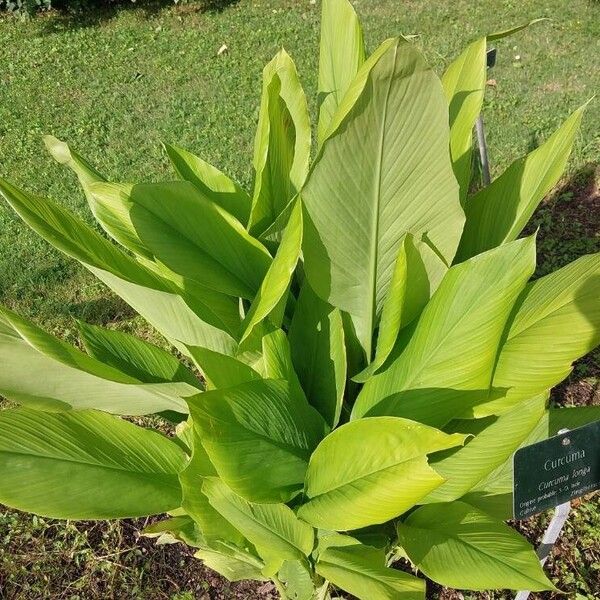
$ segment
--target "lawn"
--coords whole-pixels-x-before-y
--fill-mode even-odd
[[[73,175],[53,162],[44,149],[41,136],[49,133],[69,142],[113,181],[151,181],[174,177],[160,143],[176,143],[206,158],[247,186],[252,184],[251,160],[254,131],[257,120],[262,67],[283,44],[294,58],[314,113],[315,106],[319,5],[307,0],[241,0],[237,2],[145,3],[87,12],[84,16],[50,13],[27,20],[0,15],[0,175],[39,194],[51,196],[92,222],[85,201]],[[498,43],[498,61],[491,73],[484,113],[494,175],[548,136],[568,114],[600,90],[600,4],[592,0],[465,1],[427,0],[356,0],[371,50],[383,38],[400,33],[416,35],[416,44],[423,46],[430,61],[441,70],[471,38],[540,17],[551,18]],[[103,526],[66,525],[0,509],[0,598],[194,598],[210,587],[207,577],[185,553],[138,543],[130,524]],[[4,205],[0,205],[0,301],[61,336],[75,341],[73,317],[145,333],[143,322],[83,269],[31,233]],[[533,227],[540,227],[539,274],[552,270],[583,254],[600,250],[598,231],[598,163],[600,159],[600,98],[589,105],[565,182],[536,214]],[[597,498],[576,508],[559,555],[549,566],[567,591],[591,598],[600,593],[600,552],[597,537],[600,520]],[[573,378],[554,395],[560,403],[599,402],[597,355],[578,364]],[[225,587],[220,598],[247,597],[240,589]]]

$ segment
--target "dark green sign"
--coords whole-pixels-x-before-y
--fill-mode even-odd
[[[523,519],[576,498],[600,489],[600,420],[588,425],[557,435],[547,440],[519,449],[514,456],[514,473],[513,514],[516,519]]]

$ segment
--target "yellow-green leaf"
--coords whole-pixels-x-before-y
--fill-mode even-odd
[[[335,430],[321,442],[311,457],[306,477],[305,495],[308,501],[297,511],[300,517],[319,529],[350,530],[386,522],[408,510],[445,481],[427,464],[427,454],[463,444],[465,437],[459,434],[449,435],[438,430],[409,420],[393,417],[373,417],[348,423]]]

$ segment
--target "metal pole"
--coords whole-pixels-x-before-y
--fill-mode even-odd
[[[478,115],[475,125],[479,152],[483,183],[487,187],[491,182],[488,154],[483,121],[481,114]],[[486,66],[488,70],[495,66],[497,56],[497,52],[496,48],[488,48],[486,54]]]
[[[481,166],[482,172],[482,177],[484,185],[487,186],[491,183],[488,155],[483,120],[481,114],[477,118],[475,125]]]
[[[541,542],[536,552],[542,566],[544,565],[548,558],[552,548],[556,542],[565,524],[571,509],[570,500],[557,506],[553,516],[544,534]],[[515,597],[515,600],[528,600],[531,591],[519,591]],[[562,429],[557,433],[562,434],[568,432],[568,429]]]
[[[570,501],[556,507],[555,512],[545,532],[541,542],[537,550],[537,554],[541,564],[544,565],[547,560],[551,550],[558,538],[562,530],[570,512],[571,508]],[[531,592],[529,591],[521,591],[515,596],[515,600],[527,600]]]

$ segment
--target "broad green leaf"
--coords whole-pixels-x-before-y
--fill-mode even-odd
[[[475,433],[474,437],[462,448],[434,458],[431,463],[433,468],[447,481],[428,495],[422,503],[451,502],[466,494],[493,471],[507,460],[533,430],[544,413],[546,400],[546,396],[539,396],[525,402],[504,415],[491,419],[487,422],[475,421],[461,421],[461,433]]]
[[[200,189],[205,196],[223,208],[245,225],[248,221],[251,204],[251,198],[241,186],[215,167],[206,162],[199,157],[179,147],[166,144],[164,146],[170,160],[178,175],[183,179],[190,182]]]
[[[509,389],[506,397],[473,408],[467,416],[481,417],[491,414],[502,414],[522,401],[551,388],[568,376],[572,369],[572,363],[592,350],[600,343],[600,253],[582,257],[557,271],[530,283],[521,294],[508,325],[498,357],[492,385]]]
[[[421,312],[440,283],[448,268],[424,242],[415,242],[411,234],[407,234],[401,243],[389,289],[384,300],[378,330],[375,358],[371,364],[359,374],[353,377],[353,381],[364,382],[382,366],[392,351],[397,340],[399,331],[413,321]],[[423,261],[423,256],[429,257]]]
[[[14,508],[54,518],[81,519],[102,519],[135,517],[161,513],[177,508],[181,502],[181,490],[177,475],[185,466],[186,456],[179,446],[156,432],[146,430],[108,414],[94,411],[82,411],[59,413],[48,413],[22,409],[0,410],[0,502]]]
[[[157,538],[157,544],[173,543],[179,541],[185,543],[186,545],[198,548],[205,546],[206,542],[203,537],[197,525],[193,519],[186,515],[181,515],[155,522],[145,527],[141,533],[144,537]]]
[[[466,495],[463,500],[500,519],[505,520],[511,518],[513,511],[513,459],[511,455],[506,461],[492,472]],[[562,429],[575,429],[600,419],[600,406],[587,406],[572,408],[551,408],[546,411],[535,427],[519,447],[524,447],[544,440],[555,435]]]
[[[112,206],[121,203],[125,206],[134,231],[143,245],[151,251],[153,256],[175,272],[185,276],[210,289],[230,295],[253,299],[272,260],[264,246],[248,234],[240,222],[187,181],[131,185],[127,184],[97,183],[90,186],[91,193],[100,205]]]
[[[212,291],[195,289],[193,297],[174,283],[165,279],[142,265],[55,202],[25,193],[0,178],[0,192],[15,211],[32,229],[58,249],[79,261],[128,303],[177,347],[179,342],[206,347],[229,354],[237,346],[234,337],[239,328],[239,308],[236,300]]]
[[[340,311],[318,298],[306,280],[301,290],[288,334],[293,365],[309,402],[318,410],[330,426],[336,426],[340,417],[344,393],[346,376],[346,352],[344,342],[344,330]]]
[[[329,548],[334,547],[353,546],[361,543],[357,538],[349,536],[349,535],[327,530],[319,529],[317,532],[317,541],[315,549],[313,552],[313,557],[318,560],[318,559],[323,552]]]
[[[264,565],[260,560],[244,550],[233,547],[225,547],[220,545],[219,550],[215,550],[208,548],[201,549],[194,554],[195,557],[202,560],[207,567],[217,572],[228,580],[233,582],[245,580],[265,581],[268,579],[261,572]]]
[[[205,477],[216,477],[216,471],[204,449],[197,428],[192,427],[192,457],[187,466],[179,475],[182,491],[182,507],[189,516],[194,519],[207,543],[212,544],[218,540],[227,540],[235,545],[242,546],[245,542],[244,536],[211,506],[202,490]]]
[[[421,315],[405,348],[384,371],[371,378],[364,386],[353,409],[352,418],[385,414],[409,418],[440,427],[476,403],[485,401],[488,397],[496,355],[504,327],[514,303],[535,269],[535,241],[532,237],[520,240],[483,254],[450,269]]]
[[[215,389],[235,386],[239,384],[254,380],[261,379],[261,375],[249,365],[234,357],[207,349],[207,348],[188,346],[187,348],[188,352],[201,371],[207,383],[208,389]]]
[[[0,324],[4,325],[2,331],[4,335],[17,341],[24,342],[32,349],[48,358],[79,370],[120,383],[137,383],[141,380],[125,373],[122,369],[104,362],[79,350],[68,343],[48,333],[29,320],[0,305]]]
[[[311,572],[306,564],[299,560],[286,560],[277,575],[278,578],[285,588],[286,596],[290,600],[315,600],[315,585],[313,581]]]
[[[90,355],[105,365],[113,367],[137,380],[147,383],[155,383],[177,381],[185,382],[200,389],[201,385],[197,377],[169,352],[144,340],[121,331],[108,329],[78,321],[78,327],[85,348]]]
[[[461,203],[467,198],[471,176],[471,168],[473,141],[473,129],[482,107],[485,89],[486,77],[486,37],[476,40],[467,46],[463,52],[449,65],[442,77],[442,83],[449,106],[450,120],[450,150],[454,173],[460,186]]]
[[[315,568],[318,573],[327,580],[361,600],[425,600],[425,581],[401,571],[386,567],[384,553],[377,549],[359,544],[329,548],[321,554]]]
[[[139,265],[133,258],[123,252],[79,219],[53,201],[29,194],[17,188],[4,180],[0,179],[0,191],[8,203],[30,227],[60,250],[87,265],[92,265],[120,275],[134,279],[141,285],[158,285],[158,278]]]
[[[250,541],[264,560],[272,564],[278,562],[280,567],[285,560],[302,560],[311,553],[314,543],[314,531],[310,526],[298,518],[290,508],[283,504],[254,504],[246,501],[217,479],[207,479],[203,485],[203,490],[212,506]]]
[[[564,171],[585,109],[585,105],[573,113],[544,143],[532,152],[516,161],[499,177],[488,186],[467,200],[465,204],[466,222],[456,259],[461,261],[517,238],[542,200],[558,182]]]
[[[472,590],[505,589],[541,591],[556,589],[546,576],[531,544],[509,526],[497,521],[485,513],[463,502],[456,502],[421,506],[403,522],[398,524],[399,542],[414,564],[431,579],[442,585],[454,588]]]
[[[293,366],[288,339],[283,330],[279,329],[272,332],[264,336],[262,340],[264,371],[266,378],[284,380],[288,382],[290,393],[296,397],[299,402],[306,403],[307,399],[301,386]]]
[[[202,393],[188,401],[193,419],[203,445],[222,480],[237,493],[253,502],[287,502],[301,490],[310,454],[325,434],[326,426],[319,414],[306,402],[291,394],[286,382],[270,380],[256,380],[228,388]]]
[[[409,420],[393,417],[374,417],[348,423],[335,430],[321,442],[311,457],[306,477],[305,495],[308,501],[297,511],[299,516],[316,527],[334,530],[350,530],[386,522],[408,510],[445,481],[427,464],[427,454],[463,444],[465,436],[459,434],[449,435],[438,430]]]
[[[175,346],[185,354],[187,346],[198,346],[226,354],[233,354],[237,349],[238,345],[235,338],[240,323],[238,302],[232,298],[210,291],[201,299],[181,296],[178,290],[174,293],[166,286],[164,290],[144,286],[120,277],[108,271],[91,266],[89,270],[137,311]]]
[[[300,84],[294,63],[283,48],[263,70],[263,88],[259,120],[255,139],[254,156],[255,181],[249,227],[253,235],[259,236],[272,224],[304,183],[308,171],[311,142],[311,129],[305,95]]]
[[[356,333],[366,355],[370,361],[372,337],[391,279],[402,238],[409,231],[419,240],[424,239],[449,264],[453,259],[464,222],[457,185],[450,162],[447,105],[440,81],[414,46],[403,40],[392,40],[385,43],[361,68],[338,110],[330,127],[331,133],[324,144],[301,195],[306,209],[304,255],[306,272],[310,285],[321,298],[351,315]]]
[[[67,144],[51,136],[45,136],[44,141],[48,150],[56,161],[69,167],[76,174],[85,193],[88,204],[94,216],[104,230],[114,239],[138,255],[151,259],[153,255],[144,245],[139,238],[131,221],[128,205],[119,198],[109,203],[99,202],[91,190],[91,186],[95,183],[107,182],[106,178],[97,171],[84,159],[75,152],[71,150]]]
[[[92,408],[115,414],[134,415],[144,415],[163,411],[188,412],[186,403],[179,396],[192,396],[198,389],[184,382],[147,384],[97,360],[47,333],[25,319],[0,306],[0,393],[21,404],[42,410],[57,411]]]
[[[324,0],[322,4],[320,46],[318,87],[319,99],[318,142],[322,144],[337,108],[365,59],[365,50],[362,29],[358,18],[349,0]]]
[[[275,256],[246,315],[241,327],[242,332],[240,340],[240,345],[251,335],[255,327],[264,319],[268,317],[283,300],[289,288],[294,271],[300,255],[303,231],[302,218],[302,207],[298,201],[292,212]]]

